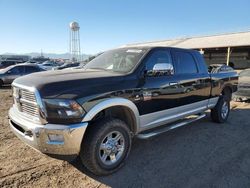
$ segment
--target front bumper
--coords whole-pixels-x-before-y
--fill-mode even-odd
[[[88,124],[87,122],[76,124],[67,125],[53,124],[49,124],[43,125],[31,122],[24,118],[19,115],[16,109],[13,106],[9,111],[9,120],[10,126],[12,130],[15,134],[18,137],[24,142],[30,146],[41,152],[46,154],[68,156],[78,155],[79,154],[83,137]]]

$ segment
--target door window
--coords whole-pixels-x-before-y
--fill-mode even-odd
[[[180,74],[193,74],[198,72],[197,66],[195,61],[191,53],[187,52],[183,52],[177,51],[178,52],[174,52],[174,53],[176,64],[177,73]]]
[[[16,66],[18,67],[15,67],[9,70],[10,74],[15,75],[19,75],[23,73],[24,73],[24,67],[20,66]]]
[[[174,70],[172,62],[172,59],[170,54],[169,51],[165,50],[156,50],[151,53],[146,61],[146,69],[148,73],[154,73],[155,71],[159,72],[160,71],[164,72],[168,74],[173,74]]]

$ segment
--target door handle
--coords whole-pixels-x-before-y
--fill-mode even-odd
[[[176,82],[170,82],[169,85],[170,86],[178,85],[178,83]]]

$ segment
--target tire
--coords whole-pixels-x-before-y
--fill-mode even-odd
[[[81,147],[80,157],[82,162],[84,166],[94,174],[99,176],[102,175],[107,175],[111,174],[119,169],[123,165],[125,160],[128,156],[130,151],[132,139],[129,129],[125,122],[118,119],[107,118],[99,121],[90,127],[86,132],[86,136],[83,140]],[[120,135],[120,139],[118,139]],[[115,138],[117,141],[115,142]]]
[[[214,122],[219,123],[223,123],[227,121],[230,111],[230,100],[228,100],[228,98],[224,96],[221,96],[218,101],[216,105],[211,111],[211,118]]]

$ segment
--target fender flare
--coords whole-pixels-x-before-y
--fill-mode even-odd
[[[87,122],[92,120],[97,114],[103,110],[104,110],[111,107],[118,106],[122,106],[127,108],[131,110],[131,112],[133,112],[135,118],[136,124],[134,128],[136,133],[139,129],[140,123],[139,112],[135,104],[129,100],[128,99],[120,98],[109,98],[105,100],[101,102],[100,102],[92,107],[87,113],[84,117],[82,121],[83,122]]]

